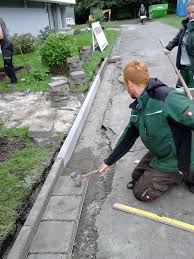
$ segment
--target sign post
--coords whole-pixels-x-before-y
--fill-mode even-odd
[[[93,50],[95,50],[95,47],[96,49],[98,45],[99,47],[101,51],[101,52],[108,46],[108,42],[103,31],[99,22],[95,22],[93,23],[92,24],[92,38],[93,46]]]

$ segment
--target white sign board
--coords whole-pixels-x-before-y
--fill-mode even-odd
[[[93,51],[97,46],[97,44],[102,52],[108,45],[108,43],[104,33],[99,22],[96,22],[92,23],[92,31],[93,47]]]

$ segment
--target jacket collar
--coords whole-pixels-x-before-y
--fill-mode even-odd
[[[187,18],[183,20],[181,21],[183,22],[181,22],[184,28],[186,28],[188,23],[189,23],[189,19]]]
[[[185,30],[188,28],[190,31],[193,30],[194,30],[194,20],[190,21],[189,20],[187,17],[186,19],[182,20],[182,24]]]
[[[136,98],[134,102],[132,102],[129,106],[129,108],[133,109],[137,111],[139,111],[143,108],[144,108],[150,96],[152,91],[154,91],[159,87],[164,86],[164,82],[163,84],[158,78],[150,78],[144,90],[141,95]]]

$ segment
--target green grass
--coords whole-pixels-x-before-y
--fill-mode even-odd
[[[100,50],[97,50],[93,51],[89,61],[85,64],[83,66],[86,76],[86,84],[82,85],[75,85],[71,87],[71,91],[76,92],[83,92],[87,91],[89,87],[89,83],[92,78],[97,67],[101,60],[102,59],[106,57],[110,54],[112,47],[114,44],[116,40],[117,36],[117,32],[113,31],[106,31],[105,33],[109,46],[106,47],[102,53]],[[91,31],[87,32],[85,32],[82,34],[86,36],[83,37],[83,36],[79,34],[75,35],[77,36],[78,43],[79,41],[80,46],[87,45],[92,45],[92,38]]]
[[[41,63],[41,58],[39,52],[39,50],[36,50],[35,52],[27,54],[21,55],[14,55],[13,60],[14,66],[25,66],[25,64],[30,67],[30,71],[29,74],[26,70],[22,72],[17,73],[18,81],[18,83],[14,85],[14,87],[10,89],[6,89],[6,85],[9,81],[9,80],[6,76],[6,80],[0,83],[0,91],[7,92],[19,90],[17,91],[23,91],[29,89],[32,91],[36,91],[47,90],[48,86],[48,82],[49,83],[51,79],[51,75],[52,74],[48,73],[48,68]],[[39,73],[43,75],[45,80],[41,81],[36,81],[34,78],[34,73]],[[2,56],[0,59],[0,66],[3,67],[3,66]]]
[[[164,17],[158,18],[157,20],[164,23],[171,25],[175,27],[180,28],[181,24],[181,21],[185,18],[183,17],[179,17],[174,14],[170,15],[168,15]]]
[[[11,156],[7,161],[1,162],[0,169],[0,241],[3,240],[12,229],[15,223],[16,218],[22,213],[20,206],[25,197],[31,192],[32,187],[35,182],[39,182],[45,166],[50,160],[56,148],[59,143],[54,145],[48,145],[44,147],[39,147],[32,143],[32,142],[27,136],[27,129],[10,129],[10,130],[3,128],[3,131],[1,131],[1,135],[12,137],[12,143],[25,142],[26,146],[23,149],[13,152]]]

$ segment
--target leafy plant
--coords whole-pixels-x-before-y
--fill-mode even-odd
[[[58,34],[51,34],[43,44],[40,50],[41,60],[42,58],[42,63],[46,65],[50,68],[59,66],[64,65],[66,64],[67,58],[73,56],[74,53],[78,53],[78,49],[77,48],[76,43],[72,35]]]
[[[43,81],[48,78],[49,74],[49,73],[48,71],[44,71],[34,70],[29,73],[29,77],[35,80],[36,81]]]
[[[47,26],[45,28],[39,31],[41,33],[38,35],[38,39],[42,42],[46,41],[49,35],[55,33],[55,30],[50,28],[51,27]]]
[[[105,21],[105,17],[102,11],[102,10],[99,9],[95,11],[94,16],[95,21],[99,21],[101,23]]]
[[[32,34],[28,33],[24,34],[22,34],[20,35],[16,34],[15,33],[11,39],[12,42],[14,47],[14,54],[24,54],[32,52],[36,49],[37,44],[37,40]]]
[[[22,78],[22,82],[23,80],[26,84],[27,85],[31,84],[29,83],[44,81],[49,78],[49,71],[44,71],[36,70],[32,70],[34,71],[30,71],[27,76]]]

